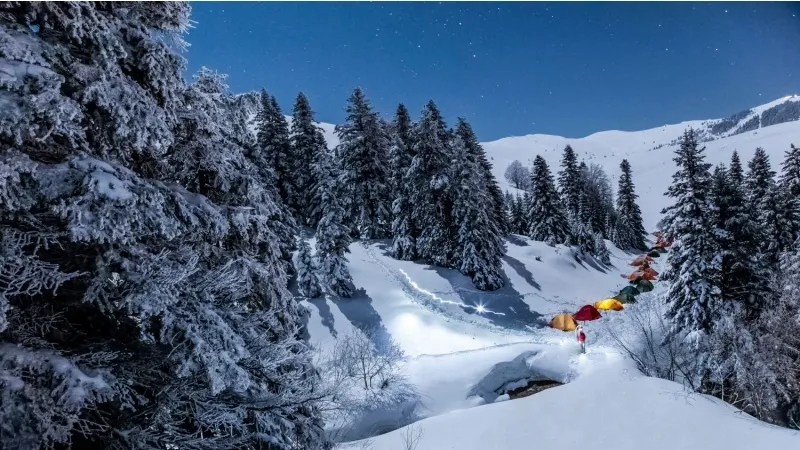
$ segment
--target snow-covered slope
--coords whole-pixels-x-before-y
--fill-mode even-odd
[[[677,140],[689,126],[699,131],[707,147],[707,161],[713,164],[728,163],[733,150],[737,150],[744,162],[748,161],[757,147],[764,148],[772,161],[773,169],[777,169],[791,143],[800,144],[800,95],[790,95],[720,119],[692,120],[646,130],[630,132],[613,130],[600,132],[581,138],[569,138],[552,135],[537,134],[504,138],[499,140],[482,143],[494,166],[494,174],[504,190],[513,190],[504,178],[505,169],[514,159],[530,166],[535,156],[540,153],[551,167],[551,171],[557,172],[563,148],[568,144],[572,145],[579,157],[603,167],[615,183],[619,173],[619,165],[622,159],[628,159],[632,167],[634,180],[641,204],[646,229],[653,230],[659,219],[661,209],[667,205],[664,195],[675,169],[673,158]],[[319,123],[329,148],[333,148],[340,143],[331,123]],[[286,118],[291,124],[291,116]]]
[[[625,336],[637,325],[631,315],[659,300],[657,293],[640,295],[640,302],[619,312],[606,312],[601,320],[585,323],[589,339],[588,353],[582,356],[573,334],[539,326],[557,312],[577,310],[580,306],[608,296],[627,284],[619,275],[629,272],[632,256],[611,247],[613,267],[577,264],[564,247],[551,247],[516,236],[508,242],[509,250],[504,266],[509,286],[496,292],[476,292],[466,277],[448,270],[392,259],[386,252],[386,243],[353,243],[348,262],[356,285],[364,289],[352,299],[327,298],[305,302],[312,312],[308,325],[312,343],[325,350],[351,330],[377,327],[395,339],[408,355],[404,370],[421,395],[422,404],[415,411],[422,421],[367,440],[344,444],[340,448],[383,450],[405,449],[404,437],[419,435],[416,450],[508,450],[536,448],[638,449],[645,445],[656,450],[698,449],[719,450],[793,447],[800,445],[800,433],[763,424],[718,400],[689,392],[677,383],[646,377],[613,345],[612,333]],[[566,383],[526,398],[510,401],[506,395],[486,400],[480,393],[487,388],[524,385],[526,374]],[[383,414],[381,427],[392,429],[391,422],[408,419],[398,415]],[[473,306],[482,304],[487,311],[480,315]],[[661,257],[653,267],[660,271]],[[657,290],[665,288],[656,280]]]
[[[619,166],[622,159],[628,159],[632,167],[634,181],[642,210],[646,228],[652,231],[658,221],[661,209],[667,205],[667,200],[663,195],[670,183],[675,167],[673,160],[676,139],[689,127],[705,131],[707,162],[714,164],[729,162],[732,151],[737,150],[744,162],[749,160],[757,147],[763,147],[769,156],[774,169],[778,169],[785,153],[791,144],[800,142],[800,123],[797,119],[728,136],[731,131],[714,135],[709,130],[725,119],[702,121],[690,121],[637,132],[607,131],[576,139],[540,134],[506,138],[495,141],[482,143],[494,166],[494,173],[503,188],[512,190],[503,176],[506,168],[512,161],[517,160],[529,165],[537,154],[542,155],[551,167],[551,171],[557,171],[564,147],[569,143],[581,159],[601,165],[615,182],[620,173]],[[793,113],[785,117],[795,117],[792,108],[800,107],[800,95],[783,98],[752,109],[737,122],[742,124],[753,119],[763,120],[764,116],[771,117],[769,112],[782,105],[790,105],[780,110]]]
[[[712,450],[800,447],[800,434],[766,425],[715,399],[688,393],[678,384],[643,376],[613,345],[609,329],[624,335],[630,331],[625,321],[641,303],[586,324],[589,337],[589,354],[581,355],[572,334],[542,327],[555,313],[576,311],[580,306],[615,294],[628,283],[620,275],[629,273],[632,256],[607,244],[612,254],[612,266],[577,261],[567,247],[553,247],[518,236],[511,236],[503,263],[507,286],[495,292],[476,291],[467,277],[458,272],[390,258],[387,242],[352,243],[348,264],[358,291],[351,300],[332,297],[303,302],[312,311],[308,319],[309,340],[325,354],[348,332],[373,329],[393,338],[408,356],[403,369],[422,397],[415,416],[424,418],[411,426],[423,431],[416,450],[528,449],[537,448],[637,449],[645,446],[657,449],[702,448]],[[766,149],[776,170],[791,142],[800,142],[800,121],[791,121],[730,135],[755,116],[760,124],[768,110],[800,100],[788,97],[736,116],[735,127],[717,126],[728,119],[686,122],[638,132],[606,131],[579,139],[542,135],[512,137],[482,144],[493,161],[496,178],[507,188],[502,172],[515,159],[527,162],[540,153],[556,171],[564,145],[570,143],[582,159],[599,164],[615,179],[623,157],[630,161],[647,228],[653,228],[667,200],[664,195],[674,170],[674,141],[690,126],[705,131],[708,163],[728,162],[734,148],[746,162],[758,146]],[[502,396],[493,402],[475,394],[490,385],[520,383],[519,371],[527,371],[567,384],[518,400],[503,401]],[[405,406],[395,411],[383,411],[379,417],[347,435],[351,438],[377,430],[388,431],[409,422]],[[402,437],[410,435],[407,427],[354,445],[379,450],[406,448]],[[320,124],[331,148],[338,144],[332,124]],[[511,369],[497,371],[500,364]]]
[[[602,348],[581,356],[574,345],[566,345],[558,349],[576,375],[568,384],[549,389],[529,397],[461,410],[427,419],[405,428],[345,448],[369,448],[375,450],[408,449],[407,442],[415,442],[415,450],[525,450],[534,449],[639,450],[643,448],[658,450],[704,449],[709,450],[750,450],[756,448],[798,448],[800,441],[798,432],[765,425],[712,397],[689,394],[678,384],[641,375],[628,361],[617,354],[604,352]],[[535,360],[530,362],[533,367],[541,363]]]

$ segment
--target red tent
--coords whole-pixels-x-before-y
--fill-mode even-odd
[[[578,310],[573,316],[574,320],[579,321],[590,321],[598,319],[602,317],[599,311],[592,305],[585,305]]]

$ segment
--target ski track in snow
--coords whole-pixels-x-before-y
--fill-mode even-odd
[[[406,295],[413,301],[429,311],[448,319],[474,327],[505,335],[530,337],[535,335],[531,332],[523,332],[473,320],[469,320],[460,315],[447,310],[444,305],[450,305],[475,309],[476,307],[465,303],[441,299],[433,293],[420,288],[416,284],[402,269],[394,269],[382,261],[375,253],[374,246],[367,242],[362,242],[361,244],[370,260],[379,267],[388,276],[396,281]]]

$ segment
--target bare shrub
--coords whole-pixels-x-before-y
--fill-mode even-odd
[[[330,393],[323,407],[333,440],[340,442],[366,438],[402,427],[414,421],[419,398],[416,388],[410,383],[404,371],[405,353],[383,328],[374,327],[363,331],[357,329],[340,336],[329,355],[320,362],[327,387]]]
[[[615,345],[635,362],[640,371],[646,375],[661,378],[680,383],[692,390],[696,391],[699,387],[699,377],[701,373],[702,358],[698,358],[698,349],[685,339],[685,335],[679,334],[672,336],[668,333],[670,327],[664,316],[666,306],[655,294],[643,294],[638,297],[639,302],[626,308],[626,323],[621,328],[616,325],[609,326],[607,330]]]
[[[402,430],[401,435],[402,445],[401,450],[415,450],[419,444],[424,434],[422,428],[416,423],[409,426]]]

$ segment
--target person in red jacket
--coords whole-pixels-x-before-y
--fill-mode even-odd
[[[586,336],[583,329],[583,325],[579,323],[576,329],[576,333],[577,339],[581,346],[581,349],[582,353],[585,353],[585,344]]]

